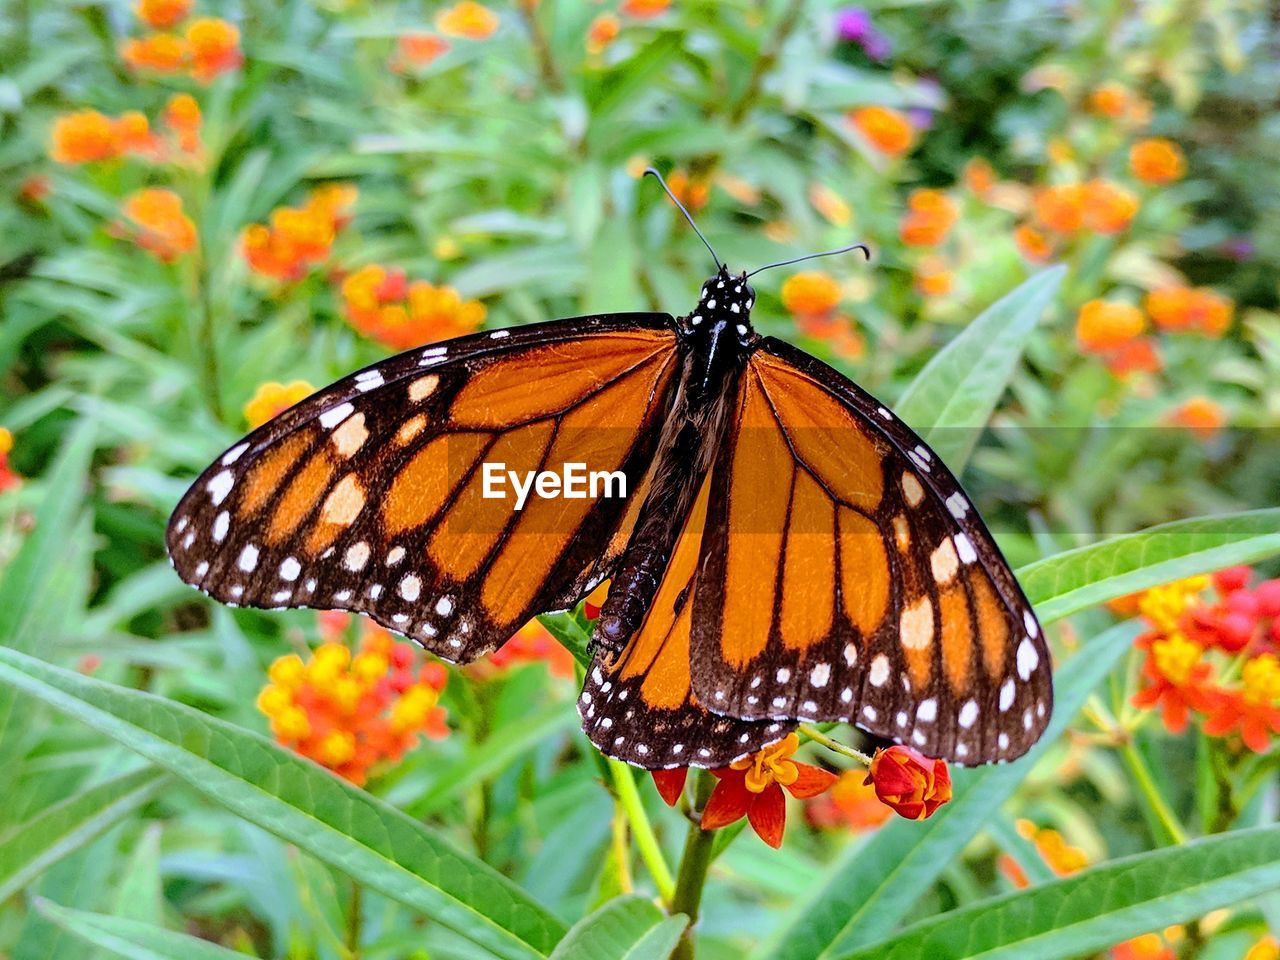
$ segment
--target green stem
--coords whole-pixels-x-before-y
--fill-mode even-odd
[[[1162,845],[1174,845],[1186,843],[1187,838],[1185,832],[1174,816],[1157,787],[1145,760],[1131,739],[1122,747],[1122,754],[1128,767],[1147,803],[1147,809],[1156,841]]]
[[[639,853],[655,883],[660,897],[665,901],[670,901],[675,893],[676,885],[641,800],[631,768],[624,763],[610,758],[608,763],[617,798],[626,813]]]
[[[816,742],[834,752],[858,761],[865,766],[870,767],[873,758],[853,748],[829,737],[815,726],[807,724],[801,724],[798,729],[800,733],[810,740]]]
[[[670,899],[670,913],[687,915],[689,923],[670,960],[694,960],[694,930],[698,917],[703,892],[714,851],[716,831],[702,829],[697,816],[691,816],[674,895]],[[708,772],[699,770],[695,774],[695,797],[693,813],[699,815],[705,807],[714,786],[714,779]]]
[[[360,956],[363,923],[362,904],[362,888],[354,879],[351,883],[351,896],[346,935],[346,941],[347,955],[354,960]]]

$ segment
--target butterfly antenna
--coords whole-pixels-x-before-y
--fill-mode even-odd
[[[724,265],[706,238],[698,227],[690,213],[672,191],[660,173],[654,167],[649,167],[644,170],[644,175],[651,175],[656,178],[670,199],[680,211],[694,231],[708,249],[716,263],[718,269],[723,267]]]
[[[809,254],[795,258],[768,264],[754,270],[747,274],[748,278],[760,272],[777,267],[793,264],[823,257],[837,255],[856,250],[863,252],[866,259],[870,261],[870,250],[864,243],[856,243],[841,248],[822,252]]]

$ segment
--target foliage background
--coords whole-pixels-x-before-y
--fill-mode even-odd
[[[6,800],[0,814],[0,953],[14,957],[259,957],[665,956],[685,929],[654,906],[690,827],[639,778],[603,764],[577,731],[573,684],[535,661],[452,675],[442,697],[451,732],[376,770],[364,793],[248,732],[268,729],[254,702],[276,657],[320,642],[316,615],[215,609],[176,580],[162,554],[163,524],[187,481],[245,429],[244,406],[267,381],[326,383],[389,352],[354,321],[342,279],[376,263],[484,302],[490,327],[601,310],[686,310],[706,270],[705,252],[638,168],[648,161],[673,172],[722,257],[740,267],[865,239],[875,261],[823,261],[820,278],[785,289],[791,269],[760,276],[756,328],[791,339],[846,370],[962,463],[986,422],[965,479],[1052,630],[1060,656],[1058,726],[1033,761],[957,774],[957,799],[927,824],[896,822],[871,831],[811,826],[796,804],[781,852],[730,830],[718,842],[695,941],[699,956],[1081,956],[1116,946],[1116,955],[1241,957],[1280,928],[1275,737],[1261,754],[1193,729],[1176,737],[1129,703],[1142,659],[1101,601],[1232,563],[1266,563],[1280,550],[1274,429],[1280,416],[1275,30],[1262,3],[882,3],[866,16],[823,2],[540,3],[492,7],[498,24],[425,63],[406,63],[405,35],[439,34],[440,4],[203,2],[195,13],[235,23],[244,57],[207,81],[127,67],[121,45],[148,32],[125,3],[7,1],[0,24],[0,422],[14,434],[0,506],[0,749]],[[81,109],[158,118],[175,92],[200,105],[199,153],[59,164],[50,155],[57,118]],[[357,185],[359,198],[326,253],[289,283],[261,275],[242,255],[242,230],[332,181]],[[1137,201],[1119,229],[1051,230],[1037,204],[1046,189],[1100,179]],[[174,191],[195,237],[167,263],[140,246],[123,204],[147,186]],[[1155,322],[1146,294],[1212,286],[1231,319],[1208,336]],[[1178,143],[1186,173],[1158,185],[1135,174],[1128,150],[1153,135]],[[1020,818],[1054,831],[1095,867],[1065,880],[1014,824]],[[926,245],[905,240],[920,187],[945,191],[942,237]],[[901,150],[850,121],[865,106],[902,111],[912,132]],[[1137,307],[1142,330],[1108,306],[1105,350],[1081,331],[1081,309],[1092,300]],[[1115,116],[1090,97],[1111,83],[1130,99]],[[458,318],[446,308],[414,331],[428,340]],[[1124,535],[1206,514],[1225,519]],[[616,15],[617,36],[603,43],[599,17]],[[583,621],[565,617],[550,626],[570,639]]]

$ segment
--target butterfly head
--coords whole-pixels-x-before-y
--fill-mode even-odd
[[[747,280],[745,272],[738,276],[732,276],[724,265],[717,274],[703,283],[698,304],[689,317],[688,323],[693,330],[716,328],[725,330],[744,343],[753,336],[750,320],[750,312],[755,302],[755,291]]]

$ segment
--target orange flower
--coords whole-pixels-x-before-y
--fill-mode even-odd
[[[8,459],[13,447],[13,435],[8,428],[0,427],[0,494],[12,489],[21,485],[21,477],[9,467]]]
[[[1177,286],[1160,288],[1152,291],[1146,296],[1145,307],[1156,326],[1167,331],[1194,331],[1215,337],[1223,335],[1231,325],[1234,307],[1232,301],[1207,288],[1193,288]]]
[[[1130,149],[1129,157],[1130,167],[1135,176],[1141,181],[1152,184],[1166,184],[1180,179],[1185,171],[1185,162],[1183,154],[1179,147],[1171,141],[1161,138],[1151,138],[1136,142]]]
[[[800,744],[798,735],[792,732],[787,737],[725,767],[711,771],[718,780],[702,814],[701,825],[704,830],[722,828],[746,816],[759,837],[775,849],[781,846],[785,824],[785,797],[783,789],[800,799],[811,798],[829,789],[837,779],[834,774],[817,767],[790,759]]]
[[[1106,354],[1105,363],[1110,372],[1117,377],[1123,378],[1139,373],[1157,373],[1162,367],[1162,361],[1153,339],[1149,337],[1140,337],[1124,342]]]
[[[1095,179],[1085,185],[1086,199],[1084,214],[1085,225],[1093,231],[1104,234],[1116,234],[1128,228],[1139,207],[1138,199],[1132,192],[1110,181]]]
[[[1270,747],[1272,734],[1280,734],[1280,661],[1273,653],[1266,653],[1247,659],[1241,671],[1241,689],[1237,691],[1218,690],[1210,693],[1203,730],[1209,736],[1223,736],[1238,732],[1247,747],[1257,753],[1266,753]]]
[[[1176,960],[1177,955],[1171,946],[1167,945],[1160,935],[1155,933],[1148,933],[1121,943],[1112,948],[1111,953],[1112,960]]]
[[[310,267],[325,260],[329,255],[338,231],[350,221],[349,209],[357,198],[356,188],[348,184],[328,184],[312,190],[302,207],[280,207],[273,211],[268,225],[254,224],[246,227],[241,236],[241,250],[251,268],[259,274],[287,282],[295,281],[304,276]]]
[[[200,131],[202,122],[202,115],[198,102],[190,94],[176,94],[169,99],[164,112],[164,122],[176,136],[180,150],[191,155],[200,154],[203,148]]]
[[[1158,634],[1139,639],[1137,646],[1147,648],[1148,654],[1142,673],[1147,683],[1131,698],[1134,705],[1147,710],[1160,706],[1164,725],[1169,732],[1177,734],[1185,730],[1192,710],[1201,710],[1206,704],[1211,685],[1212,666],[1202,661],[1202,649],[1182,634],[1176,632],[1166,637]]]
[[[36,173],[26,176],[20,184],[17,193],[18,201],[28,205],[40,205],[51,191],[51,181],[48,175]]]
[[[667,177],[668,186],[677,199],[692,213],[701,210],[709,200],[710,188],[706,180],[699,178],[692,178],[683,170],[675,169]]]
[[[216,18],[202,18],[192,22],[186,29],[186,39],[190,52],[193,77],[202,83],[209,83],[220,74],[238,68],[244,61],[239,46],[240,36],[238,28],[229,22]]]
[[[95,110],[81,110],[59,116],[53,124],[51,155],[56,162],[64,164],[77,164],[112,159],[121,155],[123,148],[117,125],[111,118]]]
[[[160,159],[164,152],[162,143],[151,130],[148,120],[140,111],[127,111],[115,121],[122,150],[127,153],[145,156],[154,160]]]
[[[560,644],[540,622],[535,619],[525,624],[501,647],[488,657],[489,663],[499,669],[508,669],[521,663],[545,661],[552,676],[570,679],[574,674],[575,659],[572,654]]]
[[[261,384],[253,396],[244,406],[243,413],[250,429],[256,429],[315,392],[315,388],[305,380],[296,380],[287,384],[271,381]]]
[[[176,73],[183,68],[187,55],[186,45],[181,37],[168,33],[157,33],[141,38],[128,39],[121,47],[121,57],[130,69],[165,74]]]
[[[941,243],[959,215],[954,201],[941,191],[933,189],[916,189],[908,197],[909,211],[900,225],[900,237],[907,246],[933,246]]]
[[[492,35],[499,26],[499,17],[485,6],[473,0],[464,0],[442,11],[436,17],[436,28],[446,35],[476,40],[484,39]]]
[[[811,204],[828,222],[836,226],[846,226],[852,221],[852,210],[848,203],[837,193],[829,187],[819,182],[815,182],[809,186],[808,196]]]
[[[1225,424],[1227,420],[1226,413],[1220,405],[1205,396],[1199,395],[1187,400],[1169,414],[1169,422],[1173,425],[1188,429],[1206,439],[1216,434]]]
[[[669,806],[676,806],[685,787],[688,771],[687,767],[653,770],[651,773],[655,786],[664,802]]]
[[[318,762],[354,783],[363,784],[373,766],[396,761],[419,742],[421,734],[437,740],[447,735],[443,709],[438,706],[439,693],[448,678],[441,664],[430,660],[418,666],[416,651],[409,643],[396,642],[384,629],[367,629],[357,654],[341,643],[325,642],[305,661],[295,653],[276,659],[268,670],[268,682],[257,697],[257,706],[268,718],[277,741]]]
[[[1081,349],[1087,352],[1104,352],[1116,349],[1140,335],[1145,325],[1145,319],[1137,307],[1125,303],[1096,299],[1087,302],[1079,309],[1076,325],[1076,336]]]
[[[914,290],[924,296],[936,297],[945,296],[951,292],[954,286],[954,278],[945,261],[938,257],[926,257],[917,265],[914,275]]]
[[[135,10],[137,16],[149,26],[159,30],[170,28],[188,16],[192,7],[192,0],[139,0]]]
[[[637,19],[647,19],[662,15],[671,5],[671,0],[624,0],[620,7],[620,12],[627,16]]]
[[[448,41],[434,33],[413,33],[400,35],[397,40],[397,55],[393,58],[392,65],[394,69],[400,70],[425,67],[448,51],[450,46]]]
[[[1085,187],[1080,184],[1065,184],[1045,187],[1036,192],[1033,202],[1036,220],[1040,226],[1050,231],[1061,234],[1069,234],[1079,231],[1084,224],[1087,193]]]
[[[873,784],[879,800],[905,818],[915,820],[927,819],[942,805],[950,801],[952,794],[951,778],[945,761],[926,757],[911,748],[896,744],[886,749],[876,750],[865,782]]]
[[[1087,108],[1092,112],[1099,115],[1114,118],[1123,117],[1130,108],[1131,100],[1131,95],[1128,89],[1118,82],[1111,81],[1103,84],[1091,91],[1086,100]]]
[[[619,18],[611,13],[602,13],[595,18],[588,27],[586,38],[586,48],[588,53],[594,56],[602,53],[619,34],[621,26]]]
[[[1053,245],[1046,234],[1032,226],[1023,224],[1015,228],[1013,236],[1015,244],[1023,257],[1027,260],[1033,262],[1043,262],[1053,255]]]
[[[842,295],[841,287],[832,276],[820,271],[803,271],[789,277],[781,287],[781,297],[784,307],[792,314],[798,317],[824,317],[830,314],[838,304]]]
[[[404,273],[369,264],[347,276],[340,286],[347,319],[356,330],[393,348],[402,349],[428,342],[455,337],[478,330],[486,314],[485,305],[475,300],[464,301],[453,287],[433,285],[424,281],[406,282]]]
[[[848,121],[873,147],[882,153],[892,156],[901,155],[909,150],[915,140],[915,132],[907,116],[902,112],[884,106],[869,106],[855,109],[848,114]]]
[[[1241,960],[1280,960],[1280,940],[1268,933],[1252,945]]]
[[[980,157],[973,157],[967,163],[962,174],[963,180],[967,189],[980,199],[985,197],[996,186],[996,175],[993,167],[988,161]]]
[[[891,810],[880,801],[873,786],[867,783],[864,772],[857,770],[847,770],[841,773],[829,792],[810,800],[805,806],[806,817],[812,825],[825,828],[846,827],[857,833],[872,830],[884,823],[892,814]]]
[[[162,262],[171,262],[181,255],[195,248],[197,241],[195,224],[184,213],[181,198],[172,191],[160,188],[147,188],[132,193],[126,198],[122,209],[132,229],[135,241]]]

